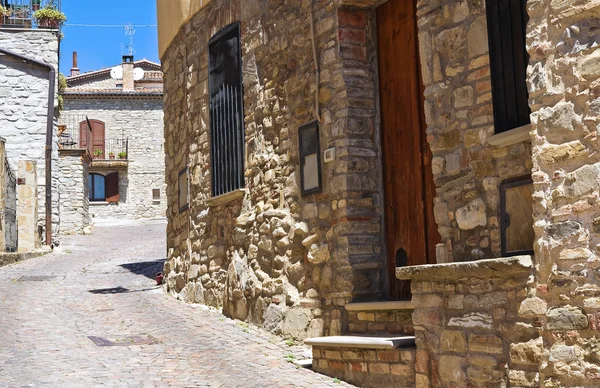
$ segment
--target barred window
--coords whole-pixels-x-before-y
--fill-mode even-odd
[[[241,63],[240,28],[239,22],[225,28],[215,35],[209,42],[209,82],[210,104],[211,170],[212,196],[218,196],[242,188],[244,177],[243,169],[244,165],[244,134],[243,111],[243,97]]]

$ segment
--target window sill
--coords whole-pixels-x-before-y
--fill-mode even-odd
[[[110,204],[110,202],[102,201],[89,201],[89,205],[92,206],[106,206]]]
[[[490,145],[498,147],[505,147],[511,145],[516,144],[530,140],[531,123],[523,126],[491,136],[486,140]]]
[[[218,196],[210,198],[206,201],[208,206],[214,207],[218,206],[243,198],[246,192],[246,189],[238,189]]]

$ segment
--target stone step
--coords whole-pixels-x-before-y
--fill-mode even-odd
[[[305,344],[315,347],[338,348],[374,349],[394,349],[411,347],[415,346],[415,336],[389,337],[361,336],[330,336],[328,337],[320,337],[305,339]]]
[[[346,310],[353,312],[378,311],[401,310],[413,310],[413,305],[411,301],[379,301],[377,302],[365,302],[349,303],[345,305]]]
[[[355,385],[363,387],[398,387],[415,388],[415,381],[416,349],[414,336],[353,336],[349,335],[312,338],[305,340],[305,344],[311,345],[313,358],[312,367],[313,371],[343,380]]]

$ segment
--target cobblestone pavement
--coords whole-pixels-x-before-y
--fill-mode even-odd
[[[74,236],[63,240],[62,251],[0,268],[0,387],[331,387],[350,386],[306,369],[297,368],[285,360],[285,355],[302,353],[305,349],[298,346],[288,347],[283,340],[244,323],[224,318],[221,314],[201,306],[185,304],[164,294],[151,277],[161,269],[165,252],[164,223],[117,227],[96,227],[93,236]],[[87,336],[96,336],[117,339],[134,335],[149,335],[158,340],[159,344],[105,347],[96,346]],[[23,281],[22,276],[54,276],[47,280]]]

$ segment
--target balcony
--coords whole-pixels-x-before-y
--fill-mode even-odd
[[[128,164],[128,158],[129,142],[128,138],[105,138],[105,128],[104,123],[96,120],[90,120],[87,116],[68,114],[63,114],[59,120],[58,131],[58,146],[59,152],[68,153],[69,151],[82,153],[91,160],[91,167],[101,169],[127,168]]]
[[[61,0],[0,0],[0,6],[4,7],[6,15],[0,12],[0,28],[6,28],[29,29],[37,28],[52,29],[58,29],[60,25],[50,22],[38,22],[34,17],[34,13],[39,9],[46,7],[51,7],[59,11],[61,10]]]

